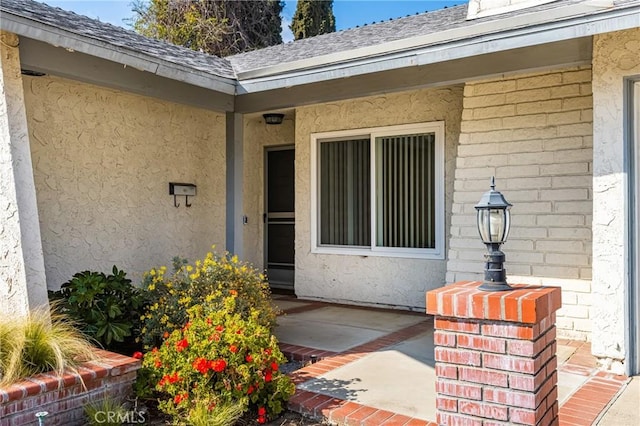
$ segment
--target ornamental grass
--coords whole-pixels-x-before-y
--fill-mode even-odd
[[[80,363],[96,359],[94,348],[90,341],[76,328],[74,323],[66,316],[59,313],[54,305],[49,314],[49,306],[34,310],[23,318],[3,320],[0,324],[0,387],[6,386],[27,377],[40,373],[51,371],[61,376],[66,369],[74,370]]]

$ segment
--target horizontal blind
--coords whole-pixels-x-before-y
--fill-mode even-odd
[[[339,141],[323,142],[319,143],[320,219],[320,243],[324,245],[365,246],[370,246],[371,242],[370,229],[371,224],[370,201],[370,139],[358,139]]]
[[[376,138],[376,245],[380,247],[424,248],[435,248],[435,134],[419,134]]]

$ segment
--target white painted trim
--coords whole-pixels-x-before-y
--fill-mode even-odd
[[[543,4],[552,2],[558,0],[533,0],[521,1],[503,5],[505,6],[482,8],[482,1],[478,0],[470,0],[469,3],[467,16],[467,20],[470,20],[487,16],[496,15],[540,5]],[[612,1],[607,0],[610,8],[612,5]]]
[[[348,130],[312,133],[310,137],[311,207],[310,212],[311,228],[311,252],[315,254],[326,254],[368,256],[414,258],[440,260],[444,259],[445,247],[445,219],[444,186],[445,182],[444,165],[445,123],[439,120],[438,122],[418,123],[370,128],[352,129]],[[320,142],[328,142],[357,137],[368,137],[371,141],[371,171],[370,182],[375,182],[375,139],[379,137],[400,135],[413,133],[435,133],[435,169],[436,191],[435,198],[436,206],[435,219],[436,245],[434,249],[418,249],[375,247],[375,214],[376,210],[375,201],[375,185],[371,184],[371,247],[320,246],[318,238],[319,225],[318,220],[319,193],[318,188],[318,147]]]
[[[586,2],[541,12],[537,12],[481,23],[476,23],[465,27],[358,49],[238,73],[239,84],[237,94],[246,94],[341,78],[345,78],[370,73],[435,63],[566,40],[637,27],[640,3],[635,3],[627,7],[589,15],[596,5]]]

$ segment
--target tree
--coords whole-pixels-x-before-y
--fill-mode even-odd
[[[278,0],[242,1],[196,0],[152,0],[146,1],[138,0],[133,3],[133,10],[135,14],[133,26],[136,31],[143,35],[219,56],[226,56],[282,43],[281,32],[281,12],[285,4]]]
[[[333,0],[328,1],[322,0],[298,0],[296,9],[290,27],[294,35],[295,40],[301,39],[331,32],[335,32],[335,19],[332,8],[333,4]]]

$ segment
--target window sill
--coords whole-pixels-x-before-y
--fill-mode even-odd
[[[312,255],[313,254],[344,255],[366,257],[378,257],[401,258],[414,259],[437,260],[445,260],[444,254],[440,251],[432,250],[427,251],[415,250],[406,250],[400,249],[396,250],[380,249],[376,250],[366,249],[353,249],[342,247],[316,247],[311,250]]]

